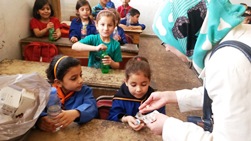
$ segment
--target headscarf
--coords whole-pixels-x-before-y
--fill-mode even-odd
[[[234,5],[229,2],[229,0],[166,0],[162,7],[158,11],[155,16],[153,26],[153,30],[155,33],[163,42],[172,46],[179,50],[182,53],[189,57],[193,60],[193,64],[198,73],[200,73],[204,67],[204,60],[207,53],[211,51],[214,46],[232,29],[243,21],[244,17],[241,16],[245,11],[245,7],[241,5]]]

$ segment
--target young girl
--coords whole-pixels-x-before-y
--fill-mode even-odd
[[[92,34],[96,34],[97,32],[94,21],[90,19],[91,11],[92,13],[91,7],[88,1],[86,0],[78,0],[76,6],[76,15],[79,17],[74,19],[71,22],[69,34],[70,41],[74,43],[87,36],[88,35]]]
[[[59,127],[65,127],[72,123],[72,122],[76,122],[80,124],[85,123],[96,117],[98,112],[96,105],[96,101],[93,96],[91,88],[83,84],[82,71],[80,63],[76,58],[58,55],[54,57],[46,71],[49,82],[54,84],[52,85],[57,88],[58,97],[60,98],[62,107],[62,112],[58,115],[57,115],[55,119],[57,123],[51,121],[51,119],[47,116],[46,109],[40,116],[37,122],[37,126],[42,130],[51,132],[55,131]]]
[[[61,37],[60,24],[59,20],[55,17],[52,16],[54,16],[54,12],[51,5],[48,1],[49,0],[36,0],[34,4],[33,11],[33,17],[30,22],[30,26],[33,31],[33,32],[36,37],[41,37],[50,35],[49,34],[49,30],[50,28],[54,28],[53,38],[56,40]]]
[[[116,18],[116,26],[112,35],[113,39],[117,40],[122,45],[127,43],[127,41],[125,33],[123,29],[124,28],[122,28],[119,26],[118,26],[120,22],[120,16],[118,12],[114,9],[108,9],[111,11],[115,14]]]
[[[125,78],[125,83],[123,83],[119,91],[115,94],[110,112],[108,119],[114,121],[119,121],[128,123],[133,129],[137,131],[144,127],[144,123],[137,124],[136,118],[135,117],[139,109],[138,109],[141,104],[142,103],[149,97],[154,90],[150,86],[151,72],[149,64],[146,58],[139,56],[135,56],[135,57],[129,60],[126,65],[125,74],[126,80]],[[165,106],[159,109],[157,110],[165,115]]]
[[[130,0],[121,0],[122,4],[122,5],[117,8],[118,13],[119,12],[121,19],[125,19],[127,14],[128,14],[131,8],[132,8],[129,4]]]
[[[96,27],[99,33],[100,34],[86,36],[85,38],[80,40],[80,41],[73,44],[72,49],[80,51],[86,50],[84,51],[90,51],[89,55],[88,66],[91,67],[100,68],[102,63],[109,66],[114,69],[118,69],[120,65],[119,62],[123,61],[122,60],[121,50],[119,42],[110,37],[114,30],[115,26],[115,16],[111,11],[107,10],[103,10],[97,15],[96,22]],[[108,55],[103,59],[101,61],[101,54],[102,54],[104,50],[105,50]]]

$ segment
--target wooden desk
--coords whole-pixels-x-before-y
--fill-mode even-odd
[[[67,128],[59,130],[58,132],[52,133],[44,132],[40,130],[36,129],[31,129],[31,130],[26,136],[24,140],[29,141],[35,141],[33,140],[40,141],[160,141],[162,140],[161,136],[157,135],[155,135],[146,127],[142,129],[139,131],[135,131],[127,124],[126,124],[119,122],[108,121],[108,120],[93,119],[89,122],[85,124],[81,125],[78,125],[74,123],[68,126]]]
[[[83,66],[87,66],[88,65],[88,61],[89,51],[80,51],[72,50],[71,48],[73,43],[67,38],[61,38],[56,41],[49,41],[47,37],[40,38],[34,37],[28,37],[20,40],[22,56],[24,56],[24,46],[32,42],[42,42],[51,43],[55,44],[58,48],[59,54],[63,54],[69,56],[77,58],[81,61],[81,65]],[[125,65],[128,60],[129,59],[138,54],[139,50],[137,46],[133,44],[126,44],[122,46],[121,45],[122,57],[123,61],[121,63],[121,67],[119,68],[123,69]]]
[[[125,34],[129,35],[132,39],[133,43],[138,45],[139,46],[140,39],[140,35],[142,32],[142,30],[136,30],[124,29],[125,33]]]
[[[102,74],[101,70],[84,66],[82,66],[82,75],[84,80],[84,84],[85,84],[93,88],[93,94],[95,98],[96,98],[101,95],[114,95],[120,87],[123,82],[124,78],[124,70],[119,70],[121,69],[113,70],[112,68],[108,74]],[[33,73],[36,72],[42,76],[46,79],[46,75],[45,71],[50,63],[36,62],[31,61],[15,60],[4,60],[0,62],[0,75],[4,75],[4,74],[8,75],[21,74]]]

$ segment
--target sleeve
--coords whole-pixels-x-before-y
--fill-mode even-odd
[[[183,90],[176,91],[176,94],[179,108],[181,112],[185,112],[195,110],[201,110],[203,105],[203,100],[204,88],[203,86],[201,87],[192,89],[192,90],[185,89]]]
[[[124,19],[120,21],[120,24],[126,25],[126,19]]]
[[[119,42],[115,41],[116,42],[115,47],[116,45],[115,51],[114,51],[112,59],[116,62],[121,62],[122,60],[122,56],[120,44]]]
[[[121,28],[120,27],[121,31],[120,29],[119,34],[121,38],[122,39],[118,42],[120,42],[120,44],[126,44],[127,42],[126,36],[124,30]]]
[[[180,120],[175,118],[170,117],[165,121],[162,132],[162,137],[164,141],[213,141],[213,138],[211,133],[209,132],[205,132],[204,129],[199,126],[196,125],[196,124],[188,122],[184,122]]]
[[[143,30],[147,27],[143,24],[138,24],[141,26],[142,30]]]
[[[122,101],[118,100],[113,100],[112,104],[112,108],[110,110],[109,117],[108,115],[108,120],[115,121],[120,121],[121,118],[125,115],[126,115],[125,109],[123,108]]]
[[[80,116],[77,120],[78,124],[85,123],[96,117],[97,117],[98,113],[98,110],[96,104],[96,100],[93,96],[93,92],[92,89],[88,88],[87,87],[84,91],[84,103],[78,106],[76,109],[77,110],[80,112]]]
[[[32,29],[32,30],[36,28],[39,28],[37,22],[36,24],[37,20],[34,18],[33,17],[30,21],[30,29]]]
[[[227,47],[217,50],[207,63],[205,74],[206,76],[205,83],[209,96],[213,101],[212,106],[212,110],[214,118],[214,127],[213,131],[214,135],[213,139],[232,141],[241,140],[245,140],[250,139],[251,119],[250,117],[251,115],[250,101],[251,97],[251,64],[245,55],[240,51],[232,47]],[[244,40],[248,38],[249,36],[245,37],[244,36]],[[236,36],[240,34],[235,33]]]
[[[80,38],[78,32],[77,31],[82,29],[78,29],[78,28],[77,24],[76,19],[73,19],[70,26],[69,37],[70,38],[74,37],[73,36],[79,39],[78,40],[82,39]]]

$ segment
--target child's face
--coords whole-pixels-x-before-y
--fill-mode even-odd
[[[67,72],[63,78],[63,81],[60,81],[60,83],[59,88],[60,86],[65,94],[70,92],[73,91],[80,91],[83,85],[82,70],[80,65],[78,66],[77,66],[69,68],[68,72]]]
[[[134,24],[138,23],[139,19],[139,16],[141,15],[137,14],[133,16],[131,16],[131,23]]]
[[[102,16],[98,22],[96,26],[98,31],[102,38],[103,37],[110,37],[111,33],[112,34],[115,27],[115,25],[113,21],[113,18],[111,16],[107,17],[108,16]]]
[[[51,12],[51,10],[49,4],[45,4],[42,8],[37,11],[37,12],[41,17],[42,19],[46,19],[50,18]]]
[[[90,9],[88,5],[85,5],[81,7],[77,10],[77,12],[80,16],[81,19],[88,19],[88,18],[90,15],[91,14]]]
[[[100,4],[102,5],[106,5],[109,1],[110,0],[100,0]]]
[[[124,5],[129,5],[127,4],[131,1],[129,0],[121,0],[123,6]]]
[[[140,72],[136,74],[132,74],[128,77],[130,78],[125,82],[130,92],[133,96],[137,98],[141,98],[147,93],[149,85],[150,85],[150,81],[148,77],[144,76],[144,73],[142,72]]]

